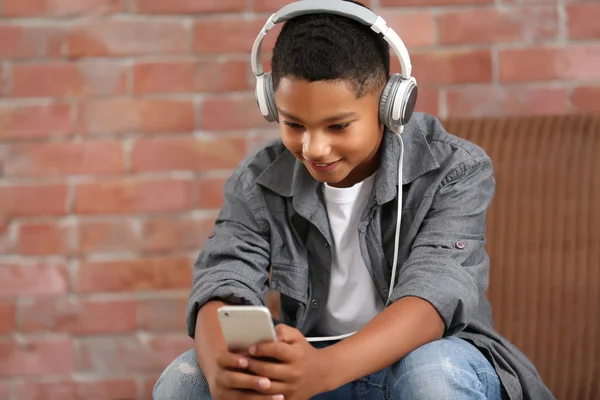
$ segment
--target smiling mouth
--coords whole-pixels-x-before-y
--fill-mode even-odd
[[[310,161],[306,160],[312,167],[314,169],[321,172],[328,172],[332,170],[338,165],[341,160],[333,161],[335,162],[325,163],[318,163]]]
[[[307,160],[310,164],[321,167],[328,166],[336,163],[340,161],[341,160],[337,160],[332,162],[322,163],[324,162],[315,162]]]

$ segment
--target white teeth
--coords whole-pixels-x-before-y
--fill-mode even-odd
[[[328,165],[329,164],[314,164],[319,167],[324,167]]]

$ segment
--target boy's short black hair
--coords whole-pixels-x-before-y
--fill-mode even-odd
[[[329,14],[312,14],[297,17],[285,22],[274,47],[272,59],[272,75],[274,91],[278,88],[281,79],[285,77],[300,78],[309,81],[342,81],[348,84],[358,97],[375,92],[383,87],[387,81],[390,71],[390,59],[389,46],[382,36],[372,31],[368,26],[346,17]],[[345,0],[367,7],[357,1]]]

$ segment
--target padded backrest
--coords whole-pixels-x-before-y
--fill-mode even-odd
[[[483,147],[493,160],[497,187],[496,194],[488,212],[488,236],[487,247],[491,260],[490,287],[488,293],[497,330],[525,352],[535,364],[544,380],[558,399],[600,399],[600,124],[600,116],[571,115],[567,116],[499,118],[442,121],[451,133],[469,140]]]

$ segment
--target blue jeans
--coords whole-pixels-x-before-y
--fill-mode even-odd
[[[478,349],[469,343],[456,337],[449,337],[425,345],[412,352],[390,367],[347,384],[333,391],[316,395],[312,400],[388,400],[455,400],[463,399],[476,400],[480,399],[501,400],[501,383],[493,367]],[[153,400],[190,400],[211,399],[208,385],[198,365],[194,350],[190,350],[179,357],[166,368],[155,385],[153,393]],[[329,343],[314,344],[319,348]]]

